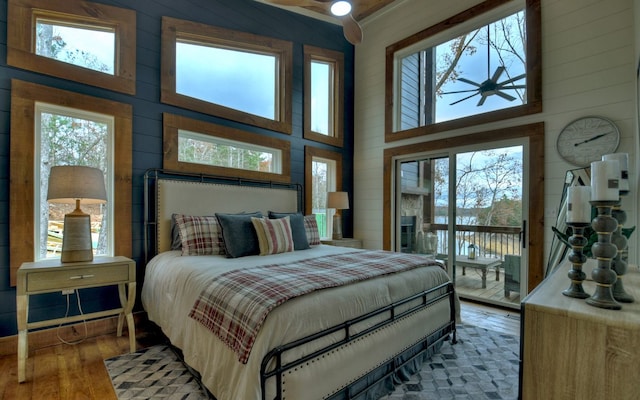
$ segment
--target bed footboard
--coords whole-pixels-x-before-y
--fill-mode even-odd
[[[335,352],[343,346],[353,343],[386,327],[438,305],[448,305],[449,313],[448,320],[428,332],[420,333],[420,338],[396,353],[385,361],[377,364],[377,368],[366,375],[344,385],[337,393],[341,399],[355,399],[380,382],[397,373],[397,371],[424,353],[432,351],[451,335],[452,343],[456,343],[456,305],[454,288],[452,282],[447,282],[340,324],[276,348],[269,352],[263,359],[261,366],[261,391],[263,400],[282,400],[286,397],[283,394],[285,375],[292,375],[317,360]],[[339,338],[310,352],[293,358],[289,354],[294,354],[303,346],[318,342],[331,336],[335,338],[338,334]],[[367,322],[369,326],[365,329],[357,330],[353,328]],[[404,350],[411,350],[409,354]]]

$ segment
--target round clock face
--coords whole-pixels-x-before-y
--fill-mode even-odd
[[[576,120],[568,124],[560,133],[557,140],[557,149],[562,158],[574,165],[582,167],[588,167],[592,161],[600,161],[603,155],[607,154],[614,153],[618,147],[620,137],[619,130],[613,122],[605,118],[599,117],[585,117]]]

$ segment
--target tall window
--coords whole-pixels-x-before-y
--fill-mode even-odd
[[[305,147],[305,214],[315,214],[318,225],[320,235],[323,239],[330,237],[332,232],[332,219],[334,210],[327,210],[327,192],[342,191],[342,162],[341,155],[335,152],[323,150],[311,147]]]
[[[98,87],[135,95],[136,85],[136,14],[134,10],[85,1],[49,0],[9,0],[7,22],[7,64],[29,70]]]
[[[343,107],[344,85],[343,81],[344,69],[344,57],[342,53],[305,45],[304,49],[305,71],[305,98],[304,137],[313,140],[337,146],[343,146],[343,118],[344,112]]]
[[[47,202],[48,178],[52,167],[62,165],[80,165],[101,169],[105,176],[105,185],[107,189],[107,204],[80,205],[84,212],[91,216],[91,231],[94,255],[113,255],[113,230],[111,229],[113,212],[113,157],[113,131],[114,121],[113,117],[49,104],[36,103],[36,127],[35,132],[37,173],[35,179],[35,187],[40,189],[35,201],[36,233],[36,259],[59,257],[64,233],[64,215],[73,211],[76,206],[71,204],[52,204]]]
[[[292,110],[291,105],[293,44],[289,42],[163,16],[162,23],[161,102],[288,134],[292,133]]]
[[[131,257],[132,247],[131,217],[132,207],[131,185],[132,177],[132,107],[126,104],[17,80],[11,80],[11,98],[10,185],[9,196],[11,213],[9,221],[12,231],[9,238],[10,252],[10,276],[12,286],[16,283],[17,271],[21,264],[56,253],[57,225],[55,221],[66,212],[56,207],[49,207],[45,197],[49,171],[52,166],[70,164],[94,166],[104,170],[108,201],[104,208],[81,207],[86,212],[91,212],[94,238],[97,253]]]

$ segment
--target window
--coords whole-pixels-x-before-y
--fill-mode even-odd
[[[219,125],[196,120],[171,114],[163,114],[164,134],[164,168],[193,173],[206,173],[217,175],[284,182],[290,182],[290,142]]]
[[[260,127],[290,134],[292,129],[291,93],[292,83],[292,43],[274,39],[171,18],[163,16],[162,51],[162,82],[161,101],[170,104]]]
[[[321,238],[327,238],[331,236],[332,230],[332,219],[334,210],[328,210],[326,206],[327,196],[328,191],[342,191],[342,159],[340,154],[335,152],[319,149],[307,146],[305,149],[305,214],[315,214]]]
[[[342,147],[343,143],[343,107],[344,85],[343,81],[344,67],[344,55],[341,53],[305,45],[304,49],[305,69],[305,103],[304,138]]]
[[[179,151],[178,161],[183,162],[247,170],[282,174],[281,164],[282,154],[281,150],[215,137],[186,130],[178,129],[179,143],[178,141]]]
[[[7,63],[12,66],[129,94],[135,94],[136,48],[136,16],[134,11],[90,2],[69,2],[62,0],[10,0],[8,6],[8,30]]]
[[[48,232],[48,224],[41,225],[41,221],[49,220],[49,207],[44,208],[42,185],[47,179],[44,175],[52,165],[45,164],[53,156],[66,158],[53,160],[54,165],[84,161],[83,165],[99,166],[105,171],[108,200],[106,210],[95,210],[96,215],[103,211],[106,225],[95,231],[99,252],[111,255],[131,256],[132,248],[131,217],[132,145],[132,109],[130,105],[65,91],[13,79],[12,84],[10,183],[10,224],[12,231],[10,238],[10,256],[11,284],[15,285],[17,270],[23,262],[32,261],[42,257],[41,245],[45,246],[44,230]],[[58,150],[55,140],[63,140],[67,149]],[[95,142],[91,148],[79,149],[91,142],[92,137]],[[43,142],[50,140],[51,146]]]
[[[387,104],[385,141],[396,140],[540,112],[541,111],[540,16],[539,0],[521,0],[504,5],[500,2],[487,1],[412,36],[387,48],[386,81]]]
[[[98,29],[90,25],[84,25],[74,24],[42,18],[36,18],[36,33],[35,54],[108,74],[113,75],[115,67],[115,29],[108,27]]]
[[[71,204],[55,204],[47,202],[48,178],[52,167],[60,165],[83,165],[101,169],[105,175],[105,185],[107,189],[107,204],[91,205],[81,204],[81,209],[91,217],[91,229],[94,255],[113,255],[113,230],[108,228],[112,226],[113,206],[113,180],[113,134],[114,118],[111,116],[37,102],[35,108],[36,174],[34,180],[34,187],[39,189],[39,195],[35,196],[34,215],[36,219],[35,250],[35,260],[59,257],[64,233],[63,225],[64,215],[73,211],[76,206]],[[38,212],[45,209],[49,212]]]

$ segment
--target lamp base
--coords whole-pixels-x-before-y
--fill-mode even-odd
[[[61,263],[93,261],[93,255],[90,222],[90,216],[77,210],[73,212],[65,215],[64,223],[63,240],[61,255]]]
[[[337,213],[333,215],[333,226],[332,239],[335,240],[339,240],[343,239],[342,230],[342,228],[341,215]]]

